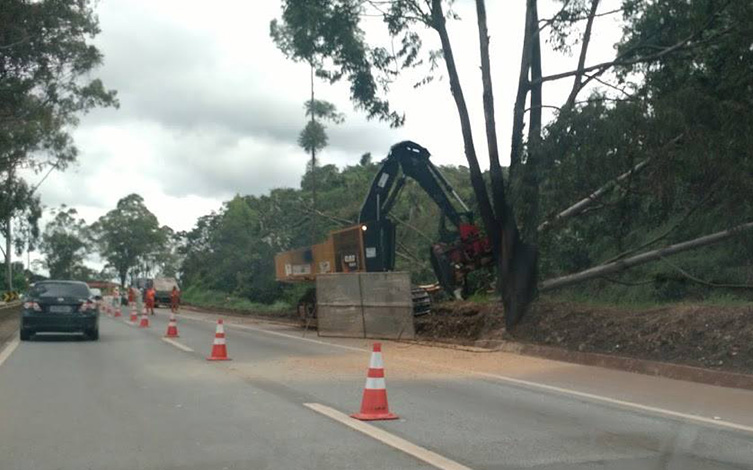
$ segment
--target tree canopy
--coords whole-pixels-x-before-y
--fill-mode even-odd
[[[131,194],[119,200],[115,208],[101,217],[90,227],[92,236],[99,249],[100,254],[117,273],[122,285],[125,285],[128,274],[141,263],[147,262],[154,257],[155,253],[161,252],[167,240],[167,234],[160,226],[156,216],[145,206],[143,198],[137,194]]]

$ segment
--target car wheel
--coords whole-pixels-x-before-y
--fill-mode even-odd
[[[32,333],[30,331],[23,328],[21,328],[20,331],[20,340],[23,341],[28,341],[31,337]]]
[[[87,331],[86,334],[89,340],[96,341],[99,339],[99,331],[98,327]]]

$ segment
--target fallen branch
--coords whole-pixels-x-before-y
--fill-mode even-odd
[[[543,222],[538,226],[538,231],[542,231],[552,226],[552,225],[565,219],[582,213],[584,209],[596,201],[605,193],[623,181],[644,168],[651,160],[650,157],[637,164],[631,169],[605,184],[585,198],[579,201],[561,212],[551,219]],[[661,146],[660,151],[678,142],[684,136],[683,132]]]
[[[539,291],[545,291],[568,286],[628,269],[652,261],[658,260],[674,254],[718,243],[728,239],[742,232],[753,229],[753,222],[749,222],[730,229],[716,233],[641,254],[625,259],[591,268],[580,272],[543,281],[539,287]]]
[[[571,217],[580,213],[590,205],[601,197],[605,193],[619,183],[623,181],[633,174],[641,170],[649,163],[650,159],[646,159],[637,164],[633,168],[619,176],[615,179],[610,181],[583,199],[559,213],[553,218],[540,224],[537,231],[541,231],[562,220]]]
[[[661,256],[661,260],[680,273],[685,277],[696,283],[710,287],[721,288],[748,289],[753,289],[753,285],[741,284],[722,284],[714,283],[707,281],[703,280],[692,275],[683,269],[679,266],[671,262],[665,258]]]

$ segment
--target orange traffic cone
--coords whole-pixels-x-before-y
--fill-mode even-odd
[[[131,324],[136,324],[138,320],[138,316],[135,304],[131,305],[130,313],[130,317],[129,319]]]
[[[165,336],[166,337],[168,338],[173,337],[179,337],[178,331],[177,328],[177,321],[174,313],[171,313],[171,315],[169,319],[167,330]]]
[[[215,337],[211,354],[211,356],[206,358],[207,360],[214,361],[218,361],[231,360],[227,355],[226,341],[225,337],[223,321],[222,319],[218,319],[217,324]]]
[[[139,328],[147,328],[150,326],[149,321],[149,319],[147,315],[146,309],[145,307],[142,313]]]
[[[121,307],[122,306],[118,305],[115,308],[114,313],[114,317],[117,318],[122,316]]]
[[[374,420],[389,420],[396,419],[399,417],[389,411],[381,350],[381,343],[374,343],[365,387],[362,400],[360,413],[352,414],[351,417],[361,420],[367,421]]]

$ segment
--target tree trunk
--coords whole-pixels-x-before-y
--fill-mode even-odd
[[[8,292],[13,291],[12,266],[12,262],[11,253],[12,249],[11,242],[12,232],[11,234],[12,224],[12,217],[10,212],[7,217],[5,222],[6,226],[6,242],[5,255],[6,270],[7,288]]]
[[[635,256],[598,266],[576,273],[543,281],[538,290],[545,291],[572,285],[614,273],[671,255],[682,252],[718,243],[733,237],[741,232],[753,229],[753,221],[730,229],[677,244],[643,253]]]
[[[592,0],[587,22],[582,41],[578,64],[572,89],[564,108],[569,109],[573,107],[577,95],[583,86],[582,81],[587,53],[590,42],[592,28],[596,13],[599,4],[599,0]]]
[[[511,216],[509,207],[506,198],[504,177],[500,163],[496,128],[493,90],[490,65],[489,50],[489,38],[486,19],[485,0],[476,0],[477,17],[480,48],[480,52],[483,92],[483,103],[488,150],[490,164],[491,186],[493,201],[493,205],[497,220],[503,224]]]
[[[317,209],[316,186],[317,188],[316,173],[315,174],[316,166],[316,150],[312,145],[311,154],[311,166],[312,188],[312,209],[315,213]],[[313,64],[310,64],[310,83],[311,91],[310,106],[311,122],[315,122],[315,112],[314,108],[315,104],[314,85],[314,69]],[[312,245],[317,242],[317,222],[316,217],[311,217],[311,229]]]
[[[10,203],[9,204],[7,216],[5,222],[6,242],[5,255],[7,287],[8,292],[13,291],[12,266],[12,220],[13,212]],[[13,186],[13,166],[11,166],[8,171],[8,179],[7,183],[9,189],[8,200],[12,202],[13,198],[11,193]]]
[[[513,118],[511,151],[509,172],[509,176],[512,181],[521,163],[523,144],[524,115],[526,100],[529,88],[529,74],[531,62],[531,41],[533,37],[531,33],[531,23],[532,19],[531,2],[533,0],[528,0],[525,17],[524,36],[517,94],[513,110]]]
[[[540,150],[542,127],[542,85],[536,82],[541,76],[541,55],[538,22],[537,0],[528,0],[529,22],[527,29],[531,35],[530,40],[530,82],[528,86],[530,93],[530,105],[526,160],[523,170],[523,180],[521,186],[523,193],[521,203],[525,209],[521,221],[524,240],[533,245],[538,245],[538,233],[537,228],[540,218],[539,212],[540,202],[540,170],[542,154]]]
[[[495,249],[499,271],[497,289],[501,294],[504,307],[506,323],[508,327],[514,326],[522,316],[535,294],[537,253],[535,247],[524,243],[521,239],[512,209],[505,197],[504,179],[499,164],[498,150],[495,125],[493,96],[489,56],[489,41],[484,0],[476,0],[482,71],[483,99],[490,163],[496,220],[495,226],[501,228],[501,236],[498,240],[490,236],[490,241]],[[495,163],[499,172],[495,176]]]
[[[465,101],[456,66],[442,7],[441,0],[431,0],[432,27],[437,31],[441,42],[449,78],[451,91],[458,111],[464,145],[465,154],[469,165],[472,186],[479,206],[480,213],[486,232],[489,237],[496,254],[499,253],[501,227],[497,222],[489,198],[485,182],[478,163],[473,140],[469,114]]]

